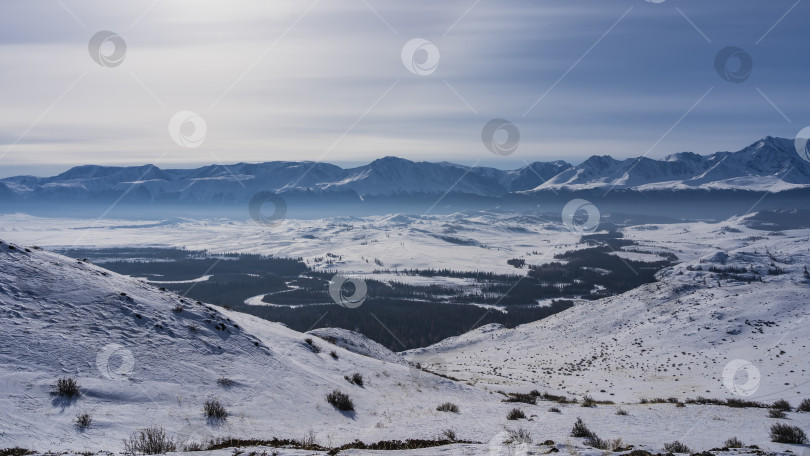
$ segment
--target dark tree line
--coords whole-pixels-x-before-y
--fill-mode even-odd
[[[654,273],[672,263],[669,257],[653,263],[637,262],[618,258],[611,252],[633,244],[615,231],[583,238],[590,247],[557,255],[557,261],[543,265],[530,265],[526,276],[497,274],[483,271],[460,271],[427,269],[397,271],[405,276],[469,278],[476,282],[475,288],[435,284],[422,286],[399,282],[367,281],[367,298],[360,308],[350,309],[334,304],[328,292],[329,282],[337,271],[312,271],[299,259],[276,258],[252,254],[223,254],[211,255],[207,252],[175,249],[125,249],[71,250],[64,253],[75,257],[103,261],[103,266],[120,273],[160,281],[190,280],[205,275],[212,275],[209,280],[195,283],[163,284],[159,285],[195,300],[211,303],[283,323],[295,330],[304,331],[317,327],[337,327],[357,331],[395,351],[425,346],[489,323],[498,323],[511,327],[545,318],[573,306],[572,298],[594,299],[623,292],[645,283],[654,281]],[[282,306],[253,306],[243,303],[248,298],[263,294],[265,302]],[[477,305],[499,305],[502,310],[489,310]],[[550,306],[540,307],[538,300],[553,300]],[[598,284],[603,291],[594,291]]]

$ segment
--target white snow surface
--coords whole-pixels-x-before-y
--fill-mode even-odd
[[[334,343],[336,345],[354,353],[395,364],[408,365],[408,362],[400,355],[359,333],[339,328],[320,328],[309,331],[308,333],[317,336]]]
[[[726,438],[736,436],[769,452],[802,454],[808,447],[771,443],[767,431],[778,420],[810,431],[810,414],[790,412],[787,420],[768,419],[767,410],[703,405],[638,404],[643,397],[734,397],[767,402],[785,397],[794,406],[809,396],[810,287],[801,272],[810,259],[810,229],[771,234],[748,229],[737,219],[720,224],[695,223],[627,228],[624,234],[648,249],[674,252],[684,263],[659,272],[659,282],[611,298],[578,304],[545,320],[511,329],[490,325],[422,349],[396,355],[350,331],[323,329],[305,335],[271,322],[189,300],[94,265],[24,246],[47,235],[45,230],[30,232],[5,224],[3,235],[13,232],[16,249],[0,243],[0,338],[0,448],[19,446],[44,451],[121,451],[123,439],[139,428],[158,424],[181,443],[221,436],[248,438],[301,438],[311,429],[321,445],[335,446],[358,439],[365,441],[438,437],[444,429],[454,429],[459,439],[481,442],[402,452],[347,450],[339,454],[475,455],[544,454],[551,447],[538,444],[550,438],[561,453],[602,455],[568,434],[577,416],[602,438],[616,438],[650,451],[663,452],[663,443],[679,440],[698,451],[719,447]],[[511,246],[484,220],[474,230],[510,252],[543,249],[542,259],[573,247],[576,237],[552,228],[533,228],[534,241],[519,232],[508,241],[527,245]],[[539,401],[537,405],[503,403],[503,392],[526,392],[530,389],[617,402],[592,408]],[[737,358],[752,363],[762,378],[752,395],[737,396],[723,384],[723,368]],[[750,283],[711,279],[707,271],[710,266],[757,268],[764,281]],[[56,379],[69,374],[78,380],[83,394],[69,402],[50,394]],[[498,253],[497,249],[452,245],[437,252],[451,265],[474,265],[465,248]],[[219,398],[231,414],[224,423],[208,423],[201,412],[204,400]],[[349,393],[357,408],[354,414],[340,413],[324,400],[334,388]],[[524,449],[502,444],[506,428],[530,430],[535,443]],[[355,228],[353,236],[378,235],[381,249],[414,240],[389,232],[395,242],[382,243],[385,235]],[[333,242],[331,250],[351,257],[352,265],[363,265],[355,256],[361,247]],[[91,413],[94,425],[82,433],[73,425],[77,413]],[[508,422],[505,414],[514,407],[522,408],[530,419]],[[438,412],[436,406],[447,401],[460,405],[459,414]],[[363,387],[351,385],[343,377],[359,371],[366,381]],[[157,237],[174,237],[175,226],[150,228]],[[401,355],[429,370],[461,381],[435,376],[402,362]],[[241,241],[225,228],[217,238],[230,245]],[[313,451],[272,449],[283,455],[319,454]],[[788,272],[781,275],[765,275],[771,263]],[[304,341],[309,336],[322,350],[316,354]],[[223,376],[237,382],[228,388],[216,383]],[[121,233],[114,233],[100,243],[121,241]],[[57,225],[54,237],[70,232]],[[232,455],[232,450],[216,450],[216,456]],[[335,337],[336,346],[318,336]],[[752,450],[714,454],[752,454]],[[448,219],[425,222],[437,227]],[[550,406],[558,406],[562,413],[549,413]],[[146,230],[128,233],[146,237]],[[618,407],[630,415],[616,416]],[[262,248],[273,250],[270,240]]]
[[[637,401],[642,398],[703,396],[721,399],[735,395],[723,383],[723,370],[729,362],[739,359],[752,363],[762,375],[758,389],[746,399],[771,402],[782,397],[795,404],[810,396],[810,324],[810,282],[803,274],[805,264],[810,263],[810,230],[797,230],[767,235],[736,224],[739,220],[719,225],[695,224],[662,225],[656,230],[626,228],[625,235],[644,244],[655,238],[654,245],[675,252],[685,262],[659,272],[658,281],[620,295],[596,301],[579,301],[573,308],[545,319],[511,329],[490,325],[427,347],[406,352],[408,358],[438,357],[444,360],[447,374],[472,382],[526,388],[540,383],[569,394],[589,394],[601,400]],[[715,279],[707,270],[711,267],[755,269],[762,274],[763,283]],[[772,263],[787,272],[781,275],[766,275]],[[737,226],[741,233],[721,234],[729,224]]]
[[[312,428],[320,442],[338,445],[359,438],[367,442],[399,438],[436,438],[438,422],[461,429],[464,417],[435,412],[436,405],[449,400],[465,404],[468,414],[483,414],[491,409],[489,393],[416,370],[406,364],[386,362],[358,354],[313,337],[322,351],[316,354],[304,341],[308,336],[267,321],[195,302],[96,266],[51,253],[0,244],[0,309],[2,313],[0,356],[0,447],[19,446],[44,450],[121,451],[121,441],[136,429],[158,424],[182,441],[188,436],[219,436],[301,438]],[[67,375],[76,378],[82,389],[81,397],[71,402],[50,394],[57,378]],[[203,401],[218,397],[231,414],[224,424],[208,424],[202,413]],[[349,394],[356,406],[355,414],[340,413],[325,401],[325,395],[337,388]],[[467,439],[499,432],[490,422],[466,423]],[[77,413],[91,413],[94,422],[89,430],[79,433],[73,424]],[[359,371],[366,381],[363,387],[352,386],[343,377]],[[223,376],[237,383],[225,388],[216,382]],[[130,356],[133,362],[131,372],[123,360]],[[336,361],[329,355],[332,349],[340,356]]]
[[[553,256],[571,249],[579,240],[579,236],[539,216],[518,214],[504,215],[483,212],[454,214],[447,216],[407,216],[402,214],[359,218],[331,218],[311,220],[289,219],[277,226],[269,227],[257,224],[251,220],[237,221],[222,219],[191,219],[161,220],[135,223],[125,220],[94,220],[38,217],[22,214],[0,215],[0,237],[29,245],[36,245],[51,249],[81,247],[97,248],[123,246],[156,247],[171,247],[222,252],[257,253],[282,257],[303,258],[307,265],[317,270],[340,270],[345,273],[367,274],[381,270],[424,269],[428,268],[473,271],[483,270],[503,274],[525,274],[526,269],[519,270],[505,263],[509,258],[525,258],[528,264],[539,264],[554,261]],[[378,280],[422,284],[428,279],[417,276],[384,274]],[[464,285],[463,282],[444,279],[443,286]],[[455,239],[466,241],[466,245],[450,242]]]

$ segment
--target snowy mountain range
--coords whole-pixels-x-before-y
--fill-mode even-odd
[[[530,196],[558,190],[576,191],[601,189],[658,190],[710,190],[733,189],[776,192],[810,187],[810,164],[798,157],[792,140],[767,137],[737,152],[720,152],[706,156],[685,152],[657,160],[644,157],[619,160],[606,156],[593,156],[577,166],[561,161],[532,163],[525,167],[513,170],[466,166],[445,162],[416,162],[394,157],[381,158],[363,166],[345,169],[328,163],[279,161],[255,164],[213,165],[195,169],[161,169],[152,165],[128,167],[79,166],[53,177],[20,176],[0,179],[0,202],[9,203],[109,202],[120,200],[125,203],[174,203],[206,206],[247,202],[256,193],[262,191],[278,192],[293,197],[326,195],[348,201],[359,201],[371,197],[380,198],[451,194],[497,199],[510,195]]]

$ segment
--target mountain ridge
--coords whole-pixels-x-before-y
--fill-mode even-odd
[[[473,167],[447,162],[414,161],[391,156],[379,158],[366,165],[348,168],[321,162],[274,161],[261,163],[238,163],[231,165],[212,165],[191,169],[161,169],[154,165],[111,167],[92,165],[78,166],[52,177],[18,176],[0,179],[0,201],[27,202],[91,201],[116,197],[126,202],[155,203],[164,202],[207,205],[224,202],[244,202],[260,191],[294,194],[344,195],[348,199],[362,200],[367,197],[385,197],[409,195],[442,195],[447,193],[497,199],[510,195],[536,195],[544,192],[623,189],[636,191],[665,190],[740,190],[778,192],[786,190],[810,188],[810,165],[795,152],[792,140],[768,136],[737,152],[723,151],[708,155],[681,152],[658,159],[643,157],[616,159],[610,156],[593,156],[575,166],[561,160],[547,162],[535,161],[522,168],[506,170],[489,167]]]

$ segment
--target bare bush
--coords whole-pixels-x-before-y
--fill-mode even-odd
[[[314,353],[320,353],[321,349],[317,344],[315,344],[312,338],[307,338],[306,337],[305,342]]]
[[[604,450],[608,450],[611,443],[607,441],[600,438],[595,434],[585,438],[584,444],[590,447]]]
[[[76,424],[79,429],[84,430],[90,427],[92,420],[91,416],[87,413],[83,413],[76,416]]]
[[[329,403],[339,410],[344,411],[355,411],[354,405],[352,401],[348,395],[338,390],[335,390],[327,395],[327,402]]]
[[[211,399],[205,401],[203,408],[204,415],[209,419],[218,420],[224,420],[228,418],[228,413],[223,404],[219,400],[215,399]]]
[[[668,443],[663,446],[666,452],[673,453],[680,453],[691,454],[692,450],[684,444],[678,441],[673,441],[675,442]]]
[[[770,437],[772,441],[777,443],[798,444],[806,444],[808,440],[804,431],[797,427],[788,425],[783,423],[778,423],[771,426],[770,433]]]
[[[743,448],[745,445],[736,437],[731,437],[724,442],[724,447],[729,448]]]
[[[448,412],[457,413],[459,412],[459,408],[457,405],[450,402],[445,402],[437,407],[436,409],[437,411]]]
[[[297,442],[302,449],[307,450],[317,450],[319,447],[317,443],[314,431],[310,430],[307,435],[306,435],[301,439]]]
[[[359,373],[355,373],[350,376],[344,376],[344,379],[348,381],[350,383],[361,387],[364,385],[364,381],[363,376]]]
[[[571,431],[570,435],[571,437],[588,438],[596,435],[591,431],[587,427],[584,423],[581,418],[577,418],[577,420]]]
[[[519,393],[510,393],[508,398],[503,401],[506,402],[517,402],[530,404],[535,405],[537,400],[537,396],[531,393],[527,394]]]
[[[171,438],[167,436],[165,430],[160,427],[151,427],[137,431],[132,434],[128,440],[124,439],[124,453],[133,456],[140,454],[147,455],[163,454],[176,451],[177,447],[176,443]]]
[[[30,455],[36,452],[25,448],[17,446],[18,447],[0,449],[0,456],[25,456]],[[2,241],[0,241],[0,244],[2,244]]]
[[[562,404],[576,403],[578,401],[574,398],[570,399],[564,396],[560,396],[554,395],[544,392],[540,397],[545,400],[556,402]]]
[[[521,410],[517,408],[513,408],[512,410],[508,412],[507,417],[508,420],[513,420],[524,419],[526,418],[525,413]]]
[[[776,401],[772,404],[771,409],[779,410],[785,412],[791,412],[792,408],[789,402],[783,399],[781,399]]]
[[[506,430],[508,436],[504,443],[516,445],[527,444],[533,443],[533,440],[529,431],[521,428],[516,430],[510,429]]]
[[[233,386],[237,383],[235,381],[227,377],[224,377],[224,376],[217,379],[217,383],[222,386],[226,388],[228,388]]]
[[[70,398],[78,397],[80,394],[80,388],[76,380],[70,377],[65,377],[57,379],[55,390],[55,394],[61,397]]]

